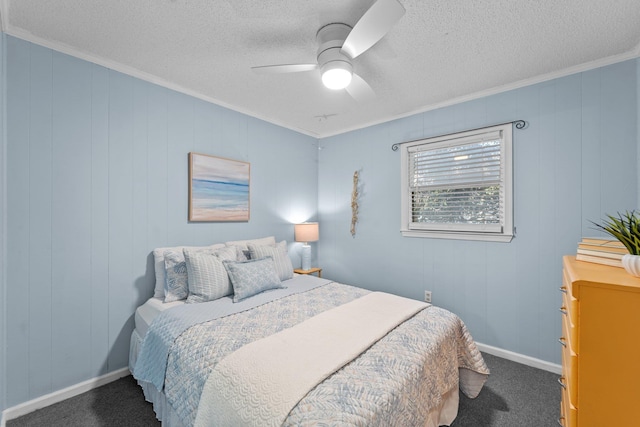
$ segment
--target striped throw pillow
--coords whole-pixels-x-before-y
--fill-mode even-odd
[[[214,254],[194,251],[184,249],[184,255],[187,269],[189,294],[186,301],[188,303],[194,303],[210,301],[224,297],[232,294],[233,290],[226,270],[222,262],[225,260],[235,260],[236,256],[236,252],[235,248],[225,247],[216,251]]]
[[[287,280],[293,278],[293,268],[291,260],[288,255],[287,248],[287,244],[284,240],[273,246],[259,245],[247,244],[251,255],[251,259],[256,259],[263,258],[268,256],[272,257],[275,265],[276,272],[280,280]]]

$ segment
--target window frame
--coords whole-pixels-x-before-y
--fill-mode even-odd
[[[400,144],[401,152],[401,234],[405,237],[413,237],[504,242],[510,242],[515,235],[513,204],[513,127],[511,123],[492,126],[432,137]],[[500,164],[502,170],[500,184],[504,198],[502,213],[503,219],[500,231],[481,231],[469,230],[463,223],[458,227],[452,227],[444,223],[440,226],[433,224],[418,226],[413,226],[411,221],[412,205],[411,189],[409,184],[410,178],[410,149],[414,147],[432,145],[431,149],[464,145],[464,141],[468,141],[483,134],[497,131],[501,135]]]

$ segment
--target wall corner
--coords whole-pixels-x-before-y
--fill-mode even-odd
[[[6,155],[7,151],[6,130],[6,36],[4,32],[0,32],[0,426],[5,426],[4,413],[6,406],[7,397],[6,382],[7,375],[6,358],[6,244],[7,238],[6,171]]]
[[[638,193],[636,196],[636,208],[640,210],[640,57],[635,59],[636,71],[636,137],[637,143],[636,145],[637,149],[636,154],[637,176],[637,183]]]

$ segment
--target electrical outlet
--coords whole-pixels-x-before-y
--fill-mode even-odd
[[[425,290],[424,295],[424,301],[428,303],[431,303],[432,298],[432,294],[431,291]]]

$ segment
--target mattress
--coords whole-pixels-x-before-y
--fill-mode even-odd
[[[162,298],[154,297],[148,300],[141,306],[136,309],[134,318],[135,320],[135,328],[140,338],[145,336],[151,323],[155,319],[158,314],[167,309],[185,304],[185,301],[178,301],[166,303],[163,302]]]
[[[145,336],[152,321],[156,318],[158,314],[170,308],[185,304],[185,300],[176,301],[167,303],[164,302],[162,297],[153,297],[149,299],[141,306],[136,309],[134,318],[135,322],[135,328],[139,337],[141,338]],[[301,276],[298,274],[294,274],[294,278]]]
[[[159,313],[170,308],[185,304],[184,300],[166,303],[164,302],[162,297],[153,297],[149,299],[141,306],[136,309],[134,318],[135,320],[135,328],[139,337],[141,338],[145,336],[151,323]],[[294,278],[301,275],[295,274],[294,273]]]

